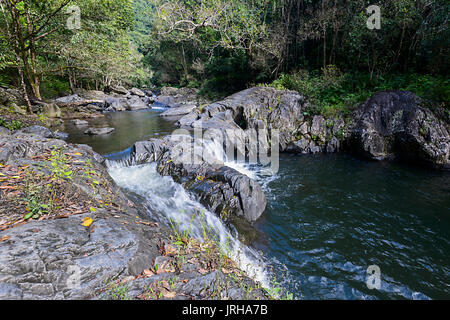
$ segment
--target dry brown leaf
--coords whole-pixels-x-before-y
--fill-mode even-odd
[[[147,276],[151,276],[156,275],[151,271],[152,270],[147,269],[143,270],[143,275]]]
[[[224,268],[221,268],[221,270],[224,274],[228,274],[233,272],[232,271]]]
[[[177,251],[177,249],[173,246],[169,244],[166,244],[164,247],[164,248],[166,252],[166,254],[175,254]]]
[[[164,297],[167,298],[171,299],[175,297],[176,295],[176,293],[172,291],[164,290],[162,292]]]
[[[0,238],[0,242],[5,241],[11,238],[9,237],[11,236],[4,236]]]
[[[201,268],[197,271],[203,275],[208,273],[209,272],[205,269]]]

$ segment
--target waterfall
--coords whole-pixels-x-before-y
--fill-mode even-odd
[[[237,264],[248,276],[261,283],[262,287],[269,288],[270,284],[266,263],[257,251],[241,243],[226,227],[221,220],[189,195],[180,184],[174,182],[171,177],[158,175],[155,163],[132,166],[127,166],[125,162],[119,162],[107,161],[109,173],[119,186],[137,194],[145,199],[144,205],[148,210],[149,216],[167,226],[171,223],[181,230],[188,231],[190,235],[202,242],[204,228],[213,237],[219,245]],[[220,147],[208,143],[211,151],[220,157]],[[246,171],[246,169],[238,163],[236,167]]]

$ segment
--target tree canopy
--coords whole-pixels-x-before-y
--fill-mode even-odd
[[[367,22],[370,15],[366,10],[372,3],[367,0],[84,0],[0,0],[0,84],[11,82],[29,92],[32,98],[40,99],[42,90],[46,96],[81,87],[101,89],[112,84],[143,86],[151,82],[158,86],[166,84],[201,88],[204,93],[219,91],[232,92],[254,84],[271,82],[278,79],[289,87],[299,87],[301,81],[319,76],[346,74],[357,75],[355,83],[366,77],[375,89],[376,84],[397,74],[423,74],[444,78],[449,67],[449,35],[448,23],[450,4],[443,0],[388,0],[379,2],[381,17],[380,29],[368,29]],[[78,28],[69,28],[68,23],[77,17],[77,7],[81,23]],[[287,75],[296,75],[289,82]]]

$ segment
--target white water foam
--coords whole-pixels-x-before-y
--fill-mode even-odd
[[[171,177],[163,177],[156,172],[156,164],[147,164],[135,166],[125,166],[119,162],[108,162],[110,175],[118,185],[135,193],[145,198],[145,204],[153,218],[167,224],[171,221],[178,228],[185,231],[189,231],[190,235],[202,241],[205,226],[209,235],[213,235],[222,248],[239,266],[248,276],[261,283],[264,288],[271,288],[266,264],[260,254],[252,248],[244,245],[234,236],[230,232],[216,215],[210,212],[186,192],[180,184],[175,183]]]

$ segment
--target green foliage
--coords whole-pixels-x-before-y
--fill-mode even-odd
[[[49,76],[44,79],[41,84],[41,94],[45,97],[52,98],[56,98],[62,94],[70,92],[70,88],[69,84],[66,79],[64,79],[60,77]]]
[[[4,127],[12,131],[21,129],[24,125],[23,124],[20,120],[15,120],[7,121],[0,117],[0,127]]]
[[[25,186],[24,195],[22,199],[26,205],[26,214],[24,215],[24,219],[27,220],[31,218],[37,219],[44,215],[48,214],[52,209],[52,201],[47,202],[46,196],[49,194],[49,185],[44,185],[36,184],[35,178],[35,173],[31,171],[26,171]]]
[[[49,205],[42,202],[41,196],[39,193],[36,194],[29,195],[23,199],[28,203],[26,210],[27,208],[27,214],[25,214],[24,219],[27,220],[31,218],[36,219],[40,218],[43,215],[48,214],[49,210]]]
[[[358,90],[346,89],[353,81],[347,77],[364,78],[364,84],[372,90],[377,86],[400,87],[381,79],[400,74],[431,74],[435,86],[432,91],[422,90],[429,86],[425,82],[407,80],[413,91],[444,100],[447,91],[445,82],[436,83],[436,74],[444,75],[448,67],[448,47],[449,30],[446,26],[450,4],[442,0],[433,1],[391,0],[380,2],[382,17],[381,30],[368,30],[366,23],[369,16],[366,10],[370,3],[364,0],[348,1],[305,1],[299,6],[292,0],[225,1],[221,0],[196,1],[186,0],[151,0],[147,5],[150,14],[139,21],[139,30],[148,29],[148,40],[143,42],[143,32],[139,33],[139,50],[145,54],[144,62],[154,71],[152,80],[155,85],[194,86],[201,88],[201,94],[212,97],[220,93],[230,93],[255,83],[268,82],[278,79],[280,83],[274,82],[273,86],[301,88],[301,92],[318,98],[323,104],[319,109],[333,109],[341,100],[342,110],[368,96]],[[343,83],[328,83],[326,79],[339,80],[332,72],[328,78],[325,71],[333,71],[344,70]],[[337,69],[314,72],[331,64]],[[294,76],[303,69],[309,70],[307,75]],[[137,8],[144,10],[141,0]],[[320,80],[322,84],[316,85],[313,81]],[[282,73],[291,75],[283,78]]]
[[[42,89],[43,96],[52,98],[61,93],[67,93],[72,88],[80,87],[100,89],[107,85],[122,83],[133,85],[143,85],[148,77],[147,73],[140,64],[142,56],[130,42],[129,34],[132,30],[134,21],[133,0],[53,0],[43,1],[23,0],[12,6],[2,0],[2,6],[0,24],[0,71],[6,68],[13,69],[16,79],[18,75],[13,65],[18,57],[22,62],[21,68],[24,72],[24,79],[34,97],[40,98]],[[69,5],[79,6],[81,11],[81,29],[68,30],[67,25],[69,16],[66,12]],[[21,26],[19,33],[13,28],[17,21]],[[0,76],[0,85],[10,81]]]
[[[317,114],[322,114],[328,116],[332,116],[339,113],[345,116],[360,104],[378,91],[399,90],[411,91],[425,99],[448,105],[450,92],[450,84],[448,79],[439,76],[423,75],[414,73],[408,74],[389,74],[383,77],[379,76],[371,79],[369,74],[363,73],[349,73],[343,74],[334,66],[328,66],[319,72],[308,72],[303,70],[293,74],[281,74],[280,77],[268,85],[280,89],[294,90],[305,96],[310,102],[310,107],[306,112],[306,116]]]
[[[68,160],[66,156],[60,149],[56,149],[51,151],[50,163],[51,167],[50,170],[54,179],[65,179],[72,180],[72,176],[73,172],[70,168],[71,167],[67,164]]]

